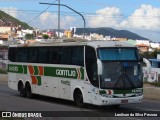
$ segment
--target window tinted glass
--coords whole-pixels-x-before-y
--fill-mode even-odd
[[[48,63],[48,51],[47,47],[42,47],[38,49],[37,50],[37,54],[38,52],[37,58],[37,62],[40,63]]]
[[[29,50],[28,53],[28,62],[32,63],[36,63],[37,61],[37,48],[35,47],[36,48],[32,47],[31,47],[27,50]]]
[[[61,47],[49,47],[48,50],[48,63],[53,64],[59,64],[60,57],[61,53]]]
[[[27,62],[28,60],[27,61],[28,57],[27,59],[28,55],[28,51],[27,48],[18,48],[17,55],[18,62]]]
[[[17,53],[17,49],[15,48],[10,47],[9,50],[8,59],[13,62],[15,62],[15,56],[18,56],[16,55]]]
[[[84,51],[83,47],[72,47],[72,63],[73,65],[77,65],[84,66]]]
[[[22,47],[12,48],[10,46],[9,51],[9,60],[13,62],[20,62],[37,63],[55,64],[78,65],[83,66],[84,66],[84,48],[83,46],[69,47],[63,47],[60,46],[56,47],[32,47],[26,48]]]
[[[139,59],[137,57],[137,50],[134,48],[100,48],[99,50],[98,48],[99,59],[102,60],[135,60]]]
[[[63,47],[62,50],[62,52],[60,56],[60,64],[71,64],[71,56],[72,58],[71,54],[72,50],[71,52],[71,47]]]
[[[99,85],[97,73],[97,62],[96,53],[94,49],[95,48],[89,47],[87,46],[85,51],[86,65],[87,74],[90,81],[93,86],[98,87]]]

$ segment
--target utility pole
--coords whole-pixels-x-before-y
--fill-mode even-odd
[[[60,38],[60,0],[58,0],[58,38]]]
[[[83,34],[83,38],[85,38],[85,30],[86,24],[84,16],[80,13],[68,6],[63,4],[58,4],[46,3],[42,3],[40,2],[39,4],[54,5],[62,6],[66,7],[71,10],[78,14],[82,17],[84,24]]]

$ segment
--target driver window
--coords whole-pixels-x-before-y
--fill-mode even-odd
[[[85,50],[85,55],[86,69],[88,77],[90,81],[93,86],[98,87],[99,85],[97,71],[97,61],[95,49],[91,47],[87,46]]]

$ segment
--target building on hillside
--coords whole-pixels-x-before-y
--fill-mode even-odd
[[[115,38],[111,38],[112,40],[123,41],[127,41],[129,39],[125,38],[117,38],[113,37]]]
[[[104,39],[107,40],[111,40],[111,36],[105,36]]]
[[[0,33],[4,33],[11,32],[12,27],[0,27]]]
[[[93,39],[100,40],[104,40],[104,36],[102,35],[96,34],[98,33],[92,33],[94,34],[90,33],[90,39],[92,40]]]
[[[150,47],[153,49],[159,49],[160,48],[160,44],[158,43],[150,42]]]
[[[1,34],[0,39],[0,40],[7,41],[8,41],[8,39],[9,35],[7,34]]]
[[[128,40],[124,42],[126,42],[133,45],[136,45],[136,40],[128,39]]]
[[[47,34],[49,37],[50,38],[54,36],[55,36],[55,32],[51,31],[49,32],[47,32]]]
[[[27,34],[34,34],[34,30],[31,30],[27,29],[25,30],[21,30],[22,33],[21,34],[25,36]]]
[[[136,40],[136,45],[143,44],[149,46],[150,46],[150,41],[148,40]]]
[[[0,33],[4,33],[2,34],[7,33],[13,33],[11,32],[16,33],[17,33],[17,31],[18,27],[8,26],[3,26],[1,27],[0,28]]]
[[[140,44],[136,44],[136,45],[140,51],[141,52],[148,52],[149,50],[149,45],[147,45],[142,43]]]
[[[64,31],[64,36],[67,38],[72,38],[73,36],[72,32],[73,31],[68,30]]]

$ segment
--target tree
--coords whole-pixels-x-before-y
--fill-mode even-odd
[[[44,39],[48,39],[50,37],[46,34],[43,34],[42,37]]]
[[[26,40],[33,39],[34,38],[33,34],[26,34],[25,36]]]
[[[159,54],[160,52],[160,50],[156,49],[151,53],[151,57],[153,58],[157,58],[157,54]]]
[[[140,53],[140,55],[142,58],[153,59],[157,58],[157,54],[160,54],[160,50],[158,49],[156,49],[152,52],[148,52]]]

